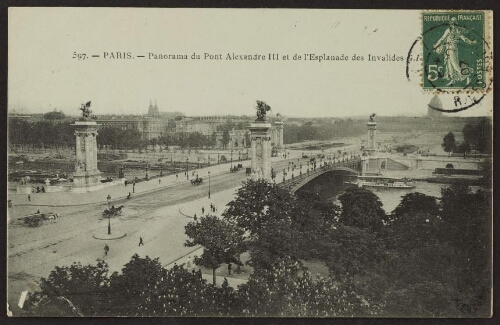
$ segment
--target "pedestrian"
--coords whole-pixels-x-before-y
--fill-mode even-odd
[[[105,243],[104,250],[105,256],[107,256],[109,251],[109,246],[106,244]]]
[[[129,191],[127,198],[128,199],[132,198],[131,197],[131,193]]]
[[[40,210],[38,209],[36,213],[39,214],[40,214]]]
[[[137,246],[142,246],[140,245],[144,246],[143,240],[141,236],[140,235],[139,245]]]
[[[28,195],[28,201],[31,201],[31,197],[32,196]]]
[[[45,193],[45,189],[43,185],[41,188],[42,193]]]
[[[204,215],[204,211],[205,211],[204,207],[202,207],[202,215]]]
[[[132,193],[135,193],[135,184],[133,184],[133,189]]]
[[[161,179],[158,180],[159,184],[161,184]]]
[[[178,174],[176,174],[176,179],[178,179]]]
[[[197,216],[195,212],[194,217],[195,222],[197,220]]]
[[[231,275],[232,265],[230,262],[228,265],[228,275]]]

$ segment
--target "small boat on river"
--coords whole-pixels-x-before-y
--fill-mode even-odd
[[[358,176],[356,181],[344,182],[347,184],[356,185],[360,187],[375,188],[400,189],[411,189],[415,188],[415,185],[411,179],[405,178],[395,178],[376,176]]]

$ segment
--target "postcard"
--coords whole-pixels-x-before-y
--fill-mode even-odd
[[[368,10],[10,7],[8,11],[8,112],[7,311],[11,317],[194,316],[239,317],[348,317],[487,318],[492,316],[492,231],[493,11],[484,10]]]

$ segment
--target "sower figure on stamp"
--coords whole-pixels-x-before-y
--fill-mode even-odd
[[[470,45],[476,45],[476,40],[471,40],[464,36],[462,31],[462,27],[457,26],[455,17],[451,17],[448,28],[444,33],[440,39],[435,43],[433,47],[436,52],[444,55],[444,61],[445,69],[444,78],[451,81],[446,85],[451,85],[464,80],[467,80],[466,84],[470,84],[470,75],[474,71],[466,63],[459,60],[458,43],[461,40]],[[468,73],[464,73],[465,70]]]
[[[143,240],[141,236],[140,237],[138,246],[142,246],[140,245],[144,246]]]

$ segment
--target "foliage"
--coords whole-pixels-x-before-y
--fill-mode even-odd
[[[490,314],[491,299],[491,193],[483,190],[473,192],[467,187],[455,185],[442,190],[440,210],[435,198],[418,193],[406,194],[392,214],[391,222],[383,222],[384,214],[380,213],[381,205],[377,197],[358,188],[347,190],[341,197],[342,211],[338,214],[336,206],[322,202],[314,195],[302,193],[295,196],[264,181],[247,181],[225,212],[223,221],[209,215],[185,227],[190,234],[189,244],[215,248],[205,249],[207,263],[216,268],[223,260],[234,259],[243,249],[243,243],[247,244],[254,270],[248,282],[234,289],[225,280],[220,288],[205,282],[199,272],[190,272],[177,264],[168,270],[162,267],[157,259],[144,258],[134,255],[121,271],[108,276],[106,263],[83,267],[79,264],[55,269],[47,280],[42,279],[42,292],[29,298],[27,305],[33,307],[34,315],[78,315],[80,309],[85,316],[105,315],[139,316],[244,316],[331,317],[373,316],[381,317],[486,317]],[[313,254],[330,269],[329,277],[313,279],[299,261]],[[93,293],[91,299],[80,293],[90,289]]]
[[[273,263],[278,260],[284,258],[288,258],[294,261],[298,260],[300,255],[306,255],[301,253],[301,233],[295,229],[289,220],[270,218],[258,232],[251,235],[248,241],[248,246],[251,258],[248,264],[257,269],[270,269]]]
[[[368,229],[374,231],[380,231],[383,226],[383,222],[388,220],[384,210],[382,208],[382,204],[377,196],[368,190],[360,187],[352,187],[346,189],[343,194],[339,196],[339,200],[342,206],[342,211],[339,217],[340,223],[349,226],[357,227],[361,229]]]
[[[450,153],[454,151],[456,147],[455,135],[451,132],[449,132],[443,137],[443,141],[442,145],[441,145],[445,152],[449,152]]]
[[[403,144],[403,145],[398,146],[395,148],[396,152],[403,153],[407,154],[412,153],[418,150],[418,147],[414,145],[407,144]]]
[[[230,137],[229,132],[226,128],[223,132],[222,137],[222,144],[224,149],[226,149],[228,144],[230,140]]]
[[[380,262],[383,257],[384,247],[383,243],[369,228],[363,229],[351,226],[340,225],[335,229],[330,230],[330,235],[327,242],[328,248],[328,255],[324,258],[332,276],[335,279],[339,279],[345,276],[350,277],[363,274],[372,269]]]
[[[449,241],[462,252],[463,260],[463,265],[471,277],[477,276],[478,272],[489,269],[490,264],[491,222],[492,213],[491,208],[491,194],[483,190],[479,190],[473,193],[468,186],[458,185],[453,185],[442,190],[442,218],[449,223]]]
[[[328,317],[341,316],[346,317],[368,315],[372,314],[370,304],[361,296],[357,294],[348,282],[336,282],[329,278],[314,280],[306,269],[296,262],[286,258],[276,261],[271,269],[257,271],[252,275],[247,283],[240,286],[237,295],[241,306],[243,306],[242,315],[247,316],[315,317]]]
[[[228,203],[227,207],[223,214],[224,218],[236,223],[240,227],[254,235],[258,235],[260,231],[270,220],[275,219],[290,221],[294,212],[294,197],[290,192],[264,180],[248,180],[237,191],[235,199]]]
[[[311,140],[330,140],[337,137],[342,137],[357,136],[365,134],[366,130],[366,122],[363,120],[355,120],[348,118],[350,119],[335,119],[335,122],[325,119],[314,121],[304,121],[300,123],[290,121],[284,124],[284,143],[287,144]]]
[[[190,222],[185,227],[186,234],[190,239],[186,241],[185,245],[189,247],[199,245],[203,246],[204,250],[203,254],[199,257],[195,257],[194,262],[199,265],[213,269],[213,284],[216,284],[215,270],[223,263],[237,263],[239,255],[246,249],[243,240],[243,235],[244,231],[240,228],[236,227],[227,221],[219,219],[215,216],[206,215],[200,218],[198,222]]]
[[[49,120],[62,120],[66,118],[66,115],[61,111],[55,111],[54,109],[54,111],[46,113],[43,116],[44,119]]]
[[[110,283],[108,275],[108,265],[104,261],[98,260],[96,265],[91,265],[83,266],[79,263],[74,263],[70,266],[56,267],[47,278],[41,278],[40,283],[41,293],[36,293],[30,297],[26,303],[28,309],[35,308],[38,304],[44,300],[58,297],[62,297],[69,300],[82,311],[84,315],[92,316],[101,315],[107,311],[102,308],[107,305],[108,299],[107,295]]]
[[[408,213],[415,212],[420,212],[428,214],[434,217],[438,216],[440,213],[440,208],[435,197],[430,196],[417,192],[413,192],[402,196],[402,199],[399,204],[392,212],[390,217],[391,221],[399,219],[403,217]]]
[[[127,316],[135,316],[137,312],[137,308],[141,309],[144,301],[141,295],[146,290],[154,283],[163,277],[165,272],[160,263],[158,258],[152,259],[147,256],[145,258],[141,258],[135,253],[131,259],[122,269],[120,274],[116,272],[111,275],[110,280],[110,291],[114,293],[114,306],[120,309],[121,313]]]
[[[491,134],[492,130],[491,121],[489,118],[483,118],[476,122],[470,122],[466,124],[463,128],[462,132],[464,137],[464,142],[467,148],[473,147],[482,153],[491,153]]]
[[[68,121],[52,120],[42,120],[34,122],[16,119],[8,120],[8,140],[11,148],[16,148],[21,147],[22,150],[26,149],[45,148],[56,148],[71,147],[75,145],[74,131]]]

